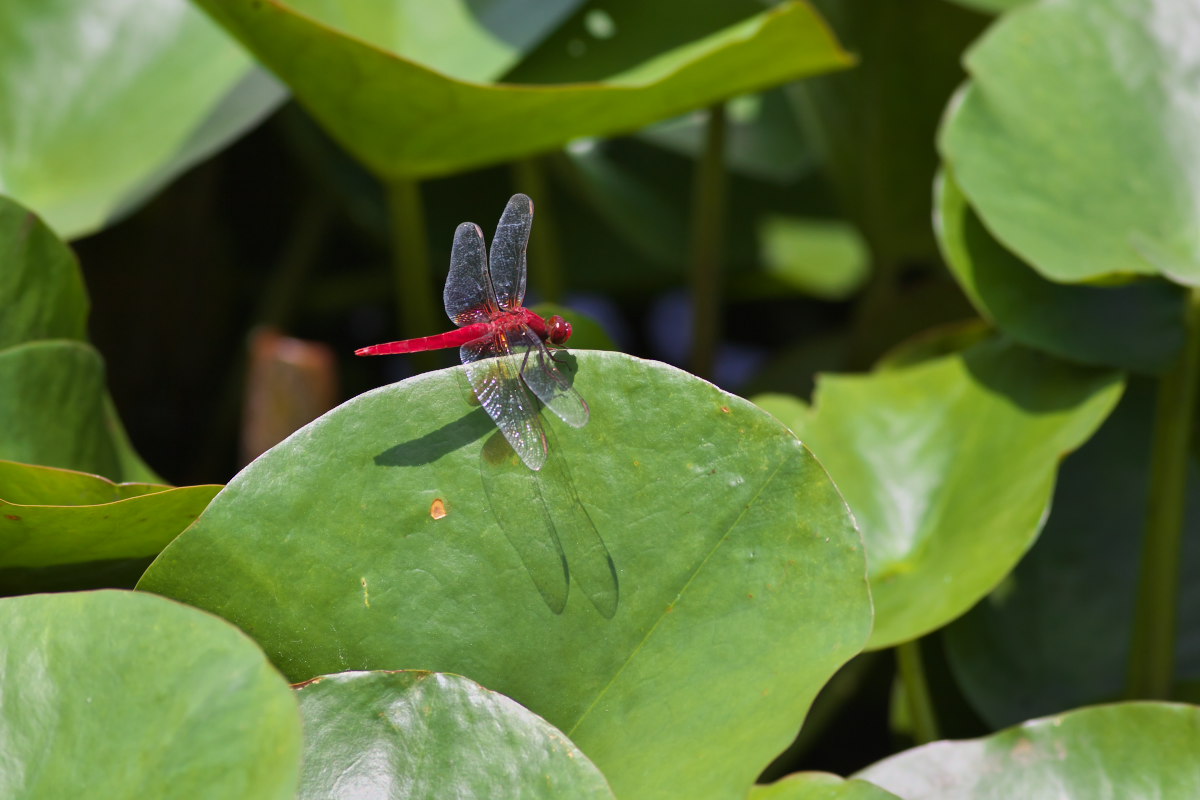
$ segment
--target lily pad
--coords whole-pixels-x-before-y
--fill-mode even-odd
[[[1029,722],[982,739],[937,742],[896,755],[857,773],[855,777],[874,783],[907,800],[998,800],[1011,798],[1200,797],[1200,775],[1194,756],[1200,746],[1200,710],[1193,706],[1162,703],[1126,703],[1085,709]]]
[[[812,408],[793,398],[767,396],[757,401],[795,431],[827,468],[852,509],[864,537],[877,621],[868,647],[879,648],[914,639],[959,617],[1003,579],[1035,540],[1044,521],[1060,458],[1086,441],[1118,402],[1123,386],[1119,372],[1069,365],[1001,339],[986,342],[950,356],[863,376],[821,375]]]
[[[394,800],[434,798],[609,798],[614,797],[599,770],[556,728],[510,699],[457,675],[418,671],[354,672],[319,677],[296,688],[306,735],[300,798],[319,800],[340,796],[353,785],[355,796],[386,797]]]
[[[935,192],[935,227],[945,260],[976,308],[1009,336],[1024,344],[1073,361],[1157,373],[1171,365],[1183,344],[1185,327],[1185,292],[1181,287],[1160,279],[1145,279],[1113,286],[1074,285],[1051,282],[1004,247],[992,237],[971,208],[949,170],[940,175]]]
[[[39,590],[81,588],[71,581],[81,579],[83,587],[94,588],[97,581],[112,580],[116,562],[130,561],[125,587],[130,588],[150,560],[196,518],[220,489],[219,485],[175,488],[145,484],[114,484],[98,476],[65,470],[0,461],[0,593],[9,594]],[[90,569],[100,573],[94,578],[86,577]]]
[[[1064,462],[1048,520],[1039,540],[1005,583],[943,632],[947,656],[955,679],[973,708],[994,728],[1084,705],[1120,699],[1127,681],[1140,552],[1146,514],[1154,388],[1148,380],[1132,381],[1118,408],[1089,442]],[[1193,468],[1188,479],[1189,514],[1186,520],[1175,669],[1181,680],[1200,678],[1200,586],[1195,567],[1200,564],[1200,517],[1200,477]]]
[[[0,795],[7,797],[50,797],[159,798],[163,800],[224,800],[228,798],[294,798],[298,779],[300,750],[300,718],[290,689],[252,641],[230,624],[186,606],[142,593],[107,591],[0,599],[0,651],[5,652],[5,668],[0,673],[0,730],[4,731],[4,769],[0,770]]]
[[[36,210],[61,236],[73,238],[99,229],[191,165],[259,121],[283,99],[284,91],[276,82],[262,77],[244,52],[190,4],[167,0],[148,0],[134,4],[116,0],[17,0],[0,7],[0,191]]]
[[[558,480],[540,492],[547,507],[506,506],[500,467],[512,459],[489,417],[472,400],[462,368],[433,372],[361,395],[302,429],[242,471],[203,514],[148,570],[138,588],[173,596],[224,616],[250,633],[293,680],[357,669],[423,669],[461,674],[512,697],[563,731],[601,768],[619,797],[741,797],[767,763],[793,739],[818,688],[865,642],[871,623],[861,542],[841,497],[815,459],[783,426],[750,404],[678,370],[615,353],[579,352],[575,385],[592,406],[588,427],[576,430],[546,418]],[[589,517],[606,544],[620,588],[608,617],[577,579],[608,568],[596,550],[569,548],[566,574],[546,515],[573,541],[580,533],[560,522]],[[556,579],[567,593],[564,608],[546,599]],[[504,522],[523,518],[524,529]]]
[[[1003,15],[964,59],[971,79],[948,111],[940,135],[940,151],[985,227],[1009,250],[1051,280],[1075,283],[1128,274],[1155,274],[1193,285],[1200,283],[1200,230],[1195,223],[1200,194],[1187,166],[1200,161],[1200,144],[1194,134],[1200,124],[1200,74],[1194,42],[1200,35],[1200,14],[1193,3],[1163,3],[1158,0],[1064,0],[1035,3]]]
[[[85,339],[88,301],[78,263],[73,254],[35,214],[5,197],[0,197],[0,265],[0,310],[0,350],[25,342],[41,339]]]
[[[200,4],[294,90],[296,96],[336,139],[378,176],[391,179],[442,175],[556,148],[576,137],[622,132],[733,96],[820,72],[847,67],[852,62],[808,4],[789,2],[697,39],[683,43],[595,82],[556,85],[484,84],[457,79],[410,58],[334,28],[275,0],[253,4],[223,0],[198,0]]]
[[[758,785],[753,788],[748,796],[748,800],[900,800],[894,795],[863,780],[849,780],[827,773],[807,772],[794,774],[769,785]]]

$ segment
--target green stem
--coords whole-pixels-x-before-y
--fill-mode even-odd
[[[399,315],[399,329],[404,339],[430,335],[436,332],[438,317],[434,310],[441,306],[432,281],[424,211],[419,184],[416,180],[396,179],[386,184],[393,256],[394,287]],[[414,367],[420,371],[431,369],[438,363],[433,353],[419,353],[412,356]]]
[[[1192,289],[1188,302],[1187,338],[1183,351],[1171,369],[1160,378],[1152,443],[1149,497],[1131,651],[1128,696],[1141,699],[1170,699],[1174,682],[1176,623],[1180,576],[1180,554],[1186,504],[1186,482],[1197,396],[1197,378],[1200,373],[1200,290]]]
[[[300,205],[279,258],[265,288],[259,310],[255,318],[257,324],[269,325],[282,331],[287,329],[295,314],[295,309],[317,259],[331,216],[331,205],[325,196],[315,190],[309,192]]]
[[[930,693],[924,670],[919,639],[900,644],[896,648],[897,665],[903,684],[912,722],[914,736],[918,745],[937,740],[939,736]]]
[[[513,163],[514,178],[518,189],[534,199],[536,223],[531,232],[528,255],[529,284],[535,287],[546,302],[561,303],[564,285],[561,252],[557,235],[556,216],[549,201],[549,190],[541,156],[519,159]]]
[[[707,378],[713,374],[716,349],[720,334],[721,254],[724,243],[724,210],[726,190],[726,175],[724,157],[726,130],[725,110],[722,103],[710,108],[707,125],[705,149],[697,165],[693,192],[691,256],[692,267],[691,284],[693,310],[691,368],[696,375]]]

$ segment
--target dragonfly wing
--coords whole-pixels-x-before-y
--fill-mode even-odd
[[[491,283],[488,278],[486,248],[482,231],[475,223],[464,222],[456,229],[451,256],[450,267],[444,291],[444,304],[447,315],[460,327],[472,323],[489,321],[489,310],[498,310]]]
[[[501,217],[491,244],[489,263],[490,276],[496,300],[502,310],[512,310],[521,306],[524,298],[526,286],[526,252],[533,216],[533,204],[530,198],[523,194],[515,194],[509,200]]]
[[[513,449],[530,469],[539,470],[545,462],[547,454],[546,437],[538,416],[537,404],[520,377],[520,356],[509,352],[505,335],[501,334],[493,338],[484,339],[461,346],[460,353],[470,385],[482,405]]]
[[[543,404],[569,425],[578,428],[587,424],[590,414],[588,404],[558,369],[550,352],[539,336],[527,326],[523,325],[510,332],[509,345],[512,352],[520,361],[520,374],[525,383]]]

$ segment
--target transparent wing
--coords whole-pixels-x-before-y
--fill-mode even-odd
[[[464,222],[456,229],[451,256],[450,267],[444,291],[444,304],[447,315],[456,325],[461,326],[490,319],[489,310],[497,311],[496,299],[488,278],[486,248],[482,231],[475,223]]]
[[[520,377],[520,356],[509,352],[505,334],[501,333],[494,338],[483,339],[460,347],[460,355],[466,369],[468,380],[477,398],[522,461],[532,470],[540,470],[545,462],[547,454],[546,438],[538,415],[537,403]]]
[[[523,194],[515,194],[509,200],[501,217],[491,244],[489,263],[490,276],[496,300],[502,310],[513,310],[523,303],[526,286],[526,250],[533,217],[533,204],[530,198]]]
[[[520,374],[525,383],[543,404],[569,425],[578,428],[587,424],[590,412],[587,403],[559,371],[549,351],[539,336],[527,326],[522,325],[509,332],[509,349],[520,362]]]

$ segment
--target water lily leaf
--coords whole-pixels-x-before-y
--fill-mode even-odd
[[[790,286],[816,297],[831,300],[847,299],[867,280],[869,270],[869,256],[866,245],[858,231],[844,221],[808,219],[773,214],[760,223],[760,237],[763,261],[767,272]]]
[[[1051,282],[992,238],[966,200],[952,175],[947,171],[940,176],[935,193],[935,229],[947,263],[976,308],[1004,332],[1021,343],[1070,360],[1148,372],[1160,372],[1172,364],[1185,338],[1185,294],[1182,288],[1163,280],[1149,279],[1113,286],[1074,285]]]
[[[319,20],[325,25],[356,37],[380,49],[394,52],[461,81],[492,81],[509,70],[582,4],[584,0],[444,0],[435,4],[420,0],[391,0],[369,3],[344,3],[337,0],[290,0],[288,7]]]
[[[0,730],[4,731],[5,768],[0,771],[0,795],[7,797],[153,797],[168,800],[223,800],[227,798],[294,798],[298,779],[300,750],[300,719],[291,691],[253,642],[236,628],[209,615],[159,597],[135,592],[103,591],[0,599],[0,651],[5,652],[5,668],[0,673]]]
[[[560,85],[479,84],[456,79],[416,61],[344,33],[275,0],[252,4],[230,0],[202,0],[198,2],[295,91],[297,97],[334,137],[376,174],[385,178],[409,178],[441,175],[555,148],[576,137],[622,132],[730,97],[808,75],[848,66],[851,62],[810,7],[790,1],[695,41],[687,42],[596,82]]]
[[[851,781],[829,773],[808,772],[794,774],[769,785],[760,785],[753,788],[748,796],[748,800],[900,800],[896,796],[865,781],[851,779]]]
[[[73,254],[38,217],[8,198],[0,197],[0,295],[0,350],[24,342],[40,339],[85,339],[88,301],[78,264]]]
[[[69,576],[86,572],[83,564],[142,559],[142,568],[197,517],[221,487],[199,486],[176,488],[146,484],[115,484],[96,475],[0,460],[0,593],[13,594],[11,583],[24,592],[36,587],[60,589],[71,586]]]
[[[254,125],[285,96],[278,84],[254,75],[256,67],[242,50],[190,4],[166,0],[150,0],[134,4],[113,0],[16,0],[0,8],[0,191],[36,210],[61,236],[73,238],[96,230],[199,159]]]
[[[1200,231],[1195,224],[1198,185],[1181,166],[1200,160],[1200,145],[1193,134],[1200,123],[1200,79],[1191,42],[1200,35],[1200,15],[1195,4],[1149,0],[1064,0],[1032,4],[1003,15],[965,58],[971,79],[949,110],[940,133],[940,151],[985,227],[1006,247],[1052,281],[1081,282],[1122,274],[1159,274],[1187,284],[1200,284]]]
[[[943,633],[953,677],[974,709],[994,728],[1084,705],[1120,699],[1126,684],[1149,478],[1149,449],[1154,408],[1154,388],[1148,380],[1133,381],[1115,412],[1089,442],[1064,462],[1045,531],[1008,580]],[[1192,470],[1188,480],[1189,508],[1181,563],[1185,572],[1180,588],[1176,670],[1181,680],[1200,678],[1200,584],[1193,565],[1200,565],[1200,517],[1200,476]]]
[[[840,496],[814,458],[777,422],[751,405],[679,370],[619,354],[581,351],[574,382],[591,406],[591,422],[579,430],[545,419],[553,438],[550,460],[559,459],[580,503],[567,508],[565,485],[543,493],[551,519],[591,518],[616,568],[620,596],[610,619],[599,610],[575,576],[591,571],[591,550],[569,552],[565,608],[556,609],[542,590],[550,581],[567,579],[540,509],[493,509],[504,493],[487,490],[506,447],[484,410],[472,404],[462,367],[433,372],[361,395],[302,429],[242,471],[199,518],[148,570],[138,588],[173,596],[224,616],[252,634],[292,680],[354,669],[425,669],[465,675],[513,698],[561,729],[600,767],[619,797],[742,797],[764,766],[792,740],[817,689],[865,642],[871,621],[861,542]],[[526,518],[525,530],[499,524],[515,516]]]
[[[762,398],[759,403],[795,431],[827,468],[852,509],[865,539],[877,623],[868,646],[879,648],[914,639],[957,618],[998,584],[1035,540],[1045,517],[1060,458],[1086,441],[1119,400],[1123,385],[1119,373],[1067,364],[1003,340],[992,340],[958,353],[911,366],[862,376],[822,375],[811,409],[796,399]]]
[[[337,796],[351,784],[359,796],[386,797],[396,800],[443,797],[598,798],[614,798],[602,774],[560,731],[516,702],[458,675],[419,671],[353,672],[320,677],[296,688],[306,735],[300,798],[319,800]]]
[[[1188,705],[1161,703],[1129,703],[1083,709],[1026,723],[988,737],[973,740],[937,742],[896,755],[857,773],[856,777],[874,783],[908,800],[990,800],[994,798],[1087,797],[1190,797],[1200,795],[1200,773],[1194,767],[1194,754],[1200,745],[1200,709]]]

